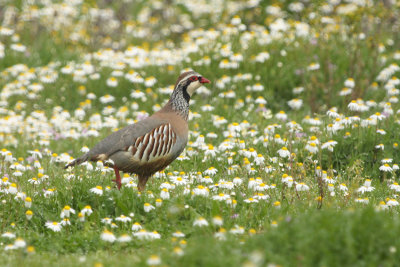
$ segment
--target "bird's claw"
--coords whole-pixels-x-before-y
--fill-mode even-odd
[[[122,185],[120,180],[114,179],[111,181],[115,182],[119,190],[120,190],[120,189]]]

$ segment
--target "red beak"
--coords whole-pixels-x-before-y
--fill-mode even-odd
[[[202,83],[211,83],[210,80],[207,79],[203,77],[202,76],[199,82]]]

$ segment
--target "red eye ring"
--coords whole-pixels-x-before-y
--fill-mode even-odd
[[[190,81],[197,81],[198,79],[198,77],[196,76],[192,76],[191,78],[190,76]]]

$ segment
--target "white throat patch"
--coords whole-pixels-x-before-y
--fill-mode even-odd
[[[193,94],[196,90],[197,89],[201,86],[201,84],[197,79],[197,81],[190,83],[188,87],[187,88],[187,92],[189,95],[190,96],[194,95]]]

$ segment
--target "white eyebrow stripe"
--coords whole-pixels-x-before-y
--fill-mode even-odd
[[[195,76],[199,76],[199,74],[194,72],[190,74],[185,77],[179,81],[178,85],[179,85],[189,79],[190,77]]]

